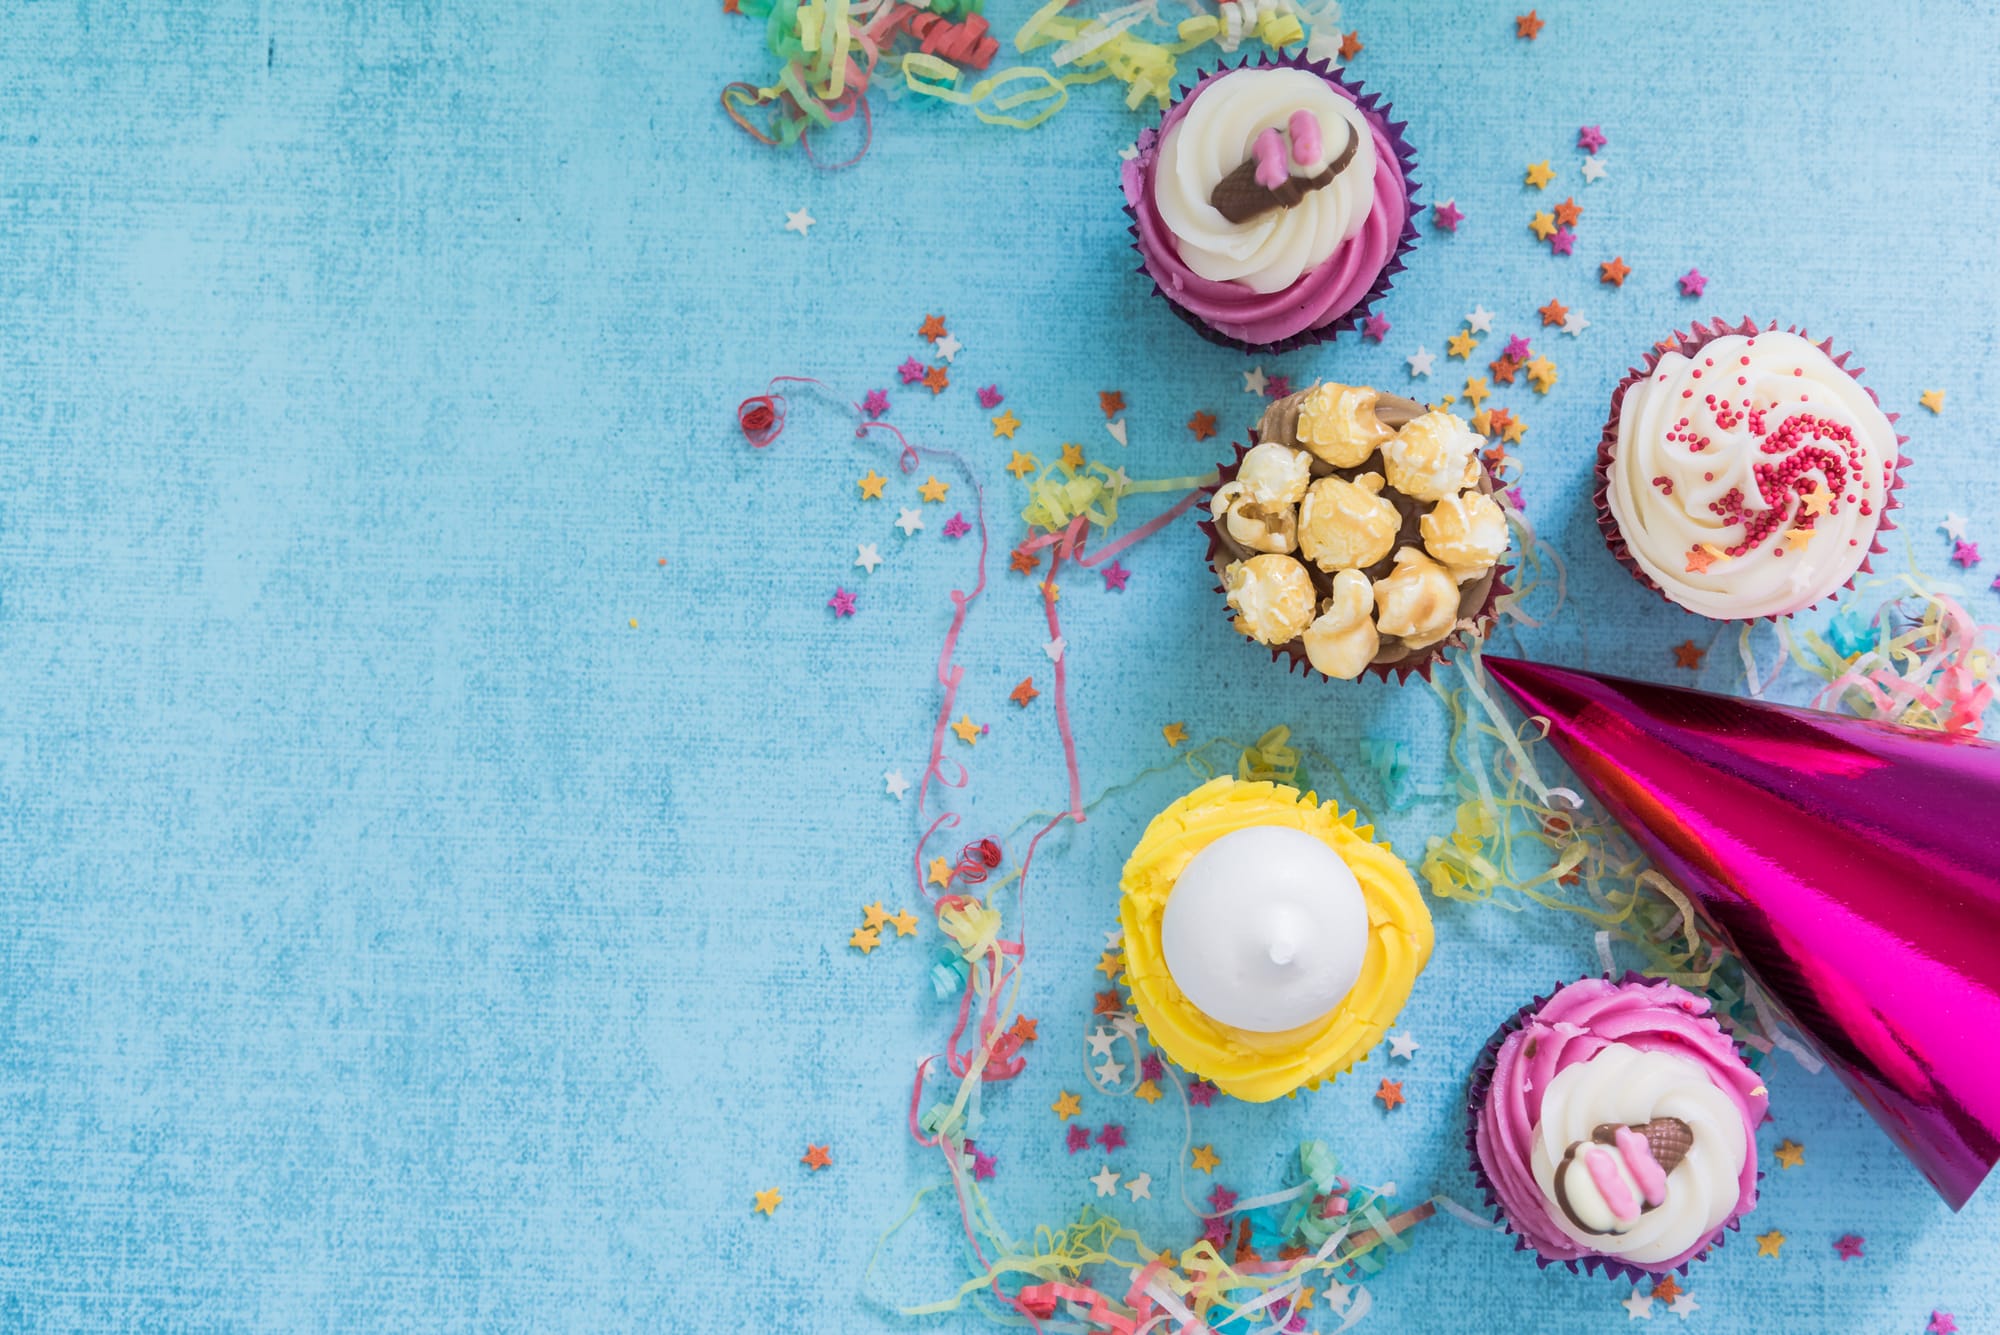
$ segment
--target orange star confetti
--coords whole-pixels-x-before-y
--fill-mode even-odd
[[[1504,356],[1489,364],[1489,370],[1495,382],[1509,385],[1513,384],[1522,365],[1518,360]]]
[[[1510,462],[1509,457],[1500,446],[1496,446],[1481,452],[1482,462],[1488,472],[1497,478]]]
[[[921,336],[934,343],[948,332],[942,315],[927,315],[919,330]]]
[[[1374,1097],[1383,1104],[1385,1110],[1393,1110],[1405,1102],[1401,1083],[1382,1078]]]
[[[1216,417],[1205,411],[1196,411],[1187,423],[1188,428],[1194,435],[1197,441],[1202,441],[1216,435]]]
[[[1036,1041],[1038,1034],[1038,1020],[1024,1016],[1018,1016],[1012,1026],[1010,1032],[1022,1042]]]
[[[1487,412],[1487,425],[1482,433],[1491,436],[1502,436],[1513,421],[1511,413],[1503,408],[1497,407]]]
[[[1039,555],[1018,546],[1011,552],[1010,565],[1011,570],[1018,573],[1034,573],[1039,567]]]
[[[814,1172],[831,1165],[830,1147],[823,1145],[811,1145],[809,1142],[807,1150],[801,1161]]]
[[[1691,670],[1699,670],[1706,651],[1698,646],[1691,638],[1673,648],[1676,665]]]
[[[849,941],[850,946],[861,950],[865,956],[880,944],[880,934],[878,930],[857,927],[851,935]]]
[[[1569,310],[1555,299],[1551,299],[1547,304],[1539,308],[1539,313],[1543,327],[1561,325],[1567,318]]]
[[[1180,743],[1187,739],[1188,734],[1183,723],[1179,722],[1173,722],[1163,727],[1162,733],[1170,748],[1177,748]]]
[[[949,378],[947,368],[943,365],[937,365],[927,369],[922,379],[922,383],[932,390],[934,394],[941,393],[949,384]]]
[[[1655,1282],[1650,1292],[1652,1298],[1665,1303],[1672,1303],[1684,1291],[1670,1274]]]
[[[1704,547],[1698,545],[1689,549],[1686,555],[1685,573],[1706,573],[1712,564],[1714,559],[1710,552]]]
[[[1121,994],[1114,989],[1094,993],[1093,1014],[1112,1015],[1122,1013],[1123,1008]]]
[[[1344,34],[1338,48],[1339,54],[1343,62],[1350,61],[1365,49],[1356,30]]]
[[[1031,676],[1018,684],[1009,695],[1009,699],[1018,706],[1024,707],[1038,697],[1039,693],[1034,687]]]
[[[1572,197],[1566,198],[1562,204],[1555,206],[1552,212],[1556,222],[1562,226],[1574,228],[1578,223],[1582,210]]]
[[[868,473],[858,480],[858,484],[862,498],[882,498],[883,488],[887,479],[876,474],[871,468]]]
[[[1215,1153],[1211,1144],[1194,1147],[1191,1152],[1192,1166],[1210,1176],[1220,1161],[1219,1156]]]
[[[1600,263],[1600,280],[1603,284],[1621,287],[1632,269],[1620,257]]]
[[[1546,22],[1539,19],[1537,11],[1532,10],[1525,15],[1516,16],[1514,20],[1518,39],[1534,40]]]
[[[1122,391],[1101,391],[1099,395],[1101,409],[1108,420],[1125,410],[1125,401]]]

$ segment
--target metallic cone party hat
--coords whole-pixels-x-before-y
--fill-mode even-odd
[[[1553,747],[1665,872],[1687,891],[1762,986],[1780,1002],[1850,1089],[1955,1210],[1965,1204],[2000,1157],[2000,1062],[1991,1048],[2000,1032],[2000,745],[1847,717],[1488,656],[1484,668],[1529,715],[1547,718]]]

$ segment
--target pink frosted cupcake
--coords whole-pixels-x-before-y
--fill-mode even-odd
[[[1519,1012],[1495,1036],[1476,1066],[1468,1089],[1473,1170],[1506,1228],[1545,1265],[1558,1262],[1633,1281],[1684,1268],[1719,1242],[1757,1202],[1755,1135],[1769,1103],[1764,1084],[1709,1015],[1709,1002],[1676,986],[1629,975],[1622,981],[1586,978]]]
[[[1839,594],[1882,547],[1905,460],[1894,422],[1831,344],[1747,320],[1733,326],[1718,320],[1664,340],[1616,389],[1599,450],[1597,501],[1600,527],[1614,556],[1644,583],[1686,610],[1717,620],[1752,620],[1793,614]]]
[[[1416,233],[1411,219],[1414,157],[1386,106],[1324,64],[1291,57],[1206,74],[1169,110],[1158,130],[1141,133],[1137,155],[1122,167],[1123,188],[1144,270],[1180,316],[1212,341],[1249,350],[1280,351],[1320,341],[1357,324],[1384,293]]]

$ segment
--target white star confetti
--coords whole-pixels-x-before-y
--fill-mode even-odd
[[[1400,1031],[1391,1035],[1389,1039],[1390,1052],[1393,1057],[1409,1061],[1420,1046],[1414,1038],[1406,1033]]]
[[[1150,1174],[1145,1171],[1138,1175],[1127,1180],[1124,1187],[1130,1194],[1132,1200],[1150,1199]]]
[[[872,574],[882,561],[877,545],[870,543],[858,544],[855,565],[863,568]]]
[[[963,349],[963,345],[952,335],[948,333],[934,344],[936,349],[946,362],[953,362],[957,353]]]
[[[1105,423],[1106,429],[1113,438],[1122,446],[1127,444],[1126,420],[1122,419]]]
[[[1944,522],[1940,527],[1949,538],[1955,541],[1963,541],[1965,536],[1966,517],[1954,513],[1947,513]]]
[[[1591,322],[1579,312],[1573,310],[1568,312],[1560,327],[1562,332],[1571,336],[1578,336],[1586,329],[1590,327]]]
[[[1111,1048],[1117,1037],[1112,1031],[1099,1027],[1086,1040],[1093,1057],[1100,1056],[1108,1058],[1112,1055]]]
[[[1114,1195],[1121,1178],[1106,1165],[1101,1168],[1100,1173],[1088,1179],[1096,1187],[1099,1198]]]
[[[1406,359],[1409,366],[1409,373],[1412,378],[1422,376],[1426,377],[1431,374],[1435,358],[1426,348],[1420,347],[1416,352]]]
[[[1669,1306],[1667,1310],[1685,1320],[1700,1307],[1691,1293],[1683,1292],[1678,1294]]]
[[[896,770],[886,771],[884,776],[886,792],[900,802],[910,785],[901,772]]]
[[[1243,373],[1243,386],[1244,392],[1254,395],[1261,396],[1265,393],[1267,382],[1265,374],[1260,366]]]
[[[1630,1297],[1622,1302],[1628,1313],[1628,1320],[1651,1320],[1654,1315],[1652,1308],[1653,1300],[1635,1288]]]
[[[1052,662],[1061,660],[1066,646],[1064,637],[1058,636],[1045,643],[1044,650]]]
[[[1582,174],[1587,182],[1594,182],[1604,178],[1607,174],[1607,166],[1601,159],[1594,157],[1589,157],[1581,165]]]
[[[905,508],[900,510],[899,518],[896,522],[896,526],[901,529],[906,536],[912,535],[925,527],[924,523],[918,510]]]
[[[1465,317],[1466,325],[1475,332],[1486,334],[1490,334],[1494,315],[1481,305],[1475,307],[1474,311]]]
[[[808,235],[810,229],[817,221],[804,209],[787,213],[787,222],[784,230],[795,231],[803,237]]]
[[[1106,1085],[1116,1085],[1122,1078],[1126,1069],[1124,1065],[1114,1060],[1108,1060],[1096,1067],[1096,1074],[1099,1081]]]

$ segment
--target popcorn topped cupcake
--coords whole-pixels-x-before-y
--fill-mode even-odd
[[[1158,131],[1142,133],[1137,155],[1122,168],[1123,189],[1145,270],[1181,317],[1215,342],[1275,351],[1317,341],[1355,324],[1384,292],[1414,236],[1410,150],[1377,97],[1363,95],[1326,64],[1288,58],[1279,63],[1225,70],[1205,76],[1168,111]]]
[[[1480,459],[1481,437],[1457,416],[1363,387],[1323,383],[1278,400],[1267,409],[1254,444],[1223,469],[1209,504],[1210,559],[1239,632],[1335,679],[1420,671],[1462,633],[1480,634],[1490,622],[1511,533]]]

